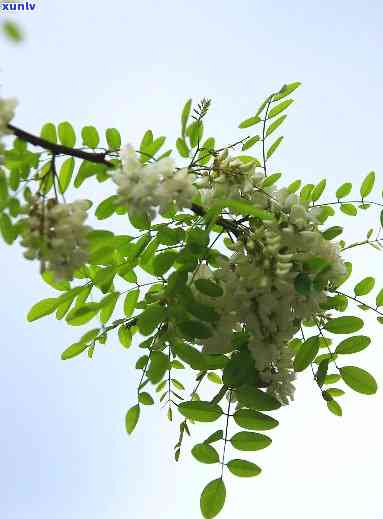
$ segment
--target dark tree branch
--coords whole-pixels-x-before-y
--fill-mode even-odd
[[[35,146],[38,146],[51,152],[56,155],[67,155],[86,160],[95,163],[102,164],[108,167],[114,167],[113,163],[105,159],[106,154],[105,152],[101,153],[94,153],[53,143],[27,132],[8,123],[8,127],[15,136]]]

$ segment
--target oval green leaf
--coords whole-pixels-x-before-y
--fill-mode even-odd
[[[255,464],[251,462],[244,460],[238,459],[234,459],[227,462],[227,467],[231,473],[239,477],[253,477],[259,475],[262,469]]]
[[[220,478],[212,481],[206,485],[201,495],[200,502],[200,508],[204,519],[212,519],[218,515],[222,509],[224,505],[226,497],[226,489],[223,480]]]
[[[186,418],[192,420],[203,422],[212,422],[217,420],[223,413],[222,409],[217,405],[211,403],[207,401],[190,401],[186,402],[182,402],[178,407],[179,412]]]
[[[268,447],[272,442],[271,438],[265,435],[257,433],[241,431],[237,433],[232,437],[230,441],[234,448],[238,450],[245,451],[254,451],[261,450]]]
[[[364,370],[358,367],[350,366],[347,366],[340,368],[340,373],[344,382],[351,388],[355,391],[364,394],[368,395],[375,394],[377,390],[377,384],[374,378],[371,374]]]

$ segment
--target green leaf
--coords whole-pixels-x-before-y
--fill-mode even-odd
[[[250,127],[258,123],[262,120],[259,116],[254,116],[249,118],[248,118],[241,122],[239,126],[239,128],[243,129],[246,128]]]
[[[326,375],[324,383],[327,384],[332,384],[338,382],[341,378],[339,374],[330,374]]]
[[[332,319],[327,322],[324,328],[328,331],[335,334],[349,334],[354,333],[358,331],[362,328],[364,324],[363,320],[357,317],[349,316],[343,316],[336,318]]]
[[[165,274],[173,265],[176,260],[179,253],[174,251],[168,251],[161,253],[154,257],[153,264],[153,271],[156,276],[161,276]]]
[[[83,126],[81,133],[84,145],[89,147],[92,148],[96,148],[100,142],[100,138],[98,132],[96,128],[92,126],[85,126],[84,128]]]
[[[273,418],[267,415],[260,412],[248,409],[238,409],[234,414],[234,419],[237,425],[243,428],[251,430],[269,430],[274,428],[278,426],[279,422]]]
[[[0,170],[0,200],[2,203],[7,202],[9,195],[8,190],[7,179],[5,174],[3,170],[1,168]]]
[[[320,198],[324,191],[327,183],[326,179],[322,179],[314,188],[311,194],[311,199],[312,201],[316,201]]]
[[[245,451],[255,451],[263,449],[269,446],[272,442],[271,438],[265,435],[258,433],[241,431],[237,433],[232,437],[230,441],[234,448],[238,450]]]
[[[151,383],[155,384],[159,383],[162,379],[164,375],[169,368],[169,360],[167,355],[160,351],[152,351],[150,358],[150,362],[149,367],[147,371],[147,376]]]
[[[23,32],[18,24],[12,20],[8,19],[6,19],[2,24],[2,29],[6,37],[10,40],[16,43],[20,43],[24,38]]]
[[[149,229],[151,225],[151,221],[150,220],[146,214],[137,213],[133,213],[129,212],[129,220],[133,227],[140,230]]]
[[[52,123],[45,123],[41,129],[40,134],[41,138],[48,141],[52,143],[57,143],[57,137],[56,128],[54,124]]]
[[[107,323],[111,317],[116,306],[118,299],[120,295],[118,291],[113,293],[110,293],[106,295],[100,303],[100,309],[101,307],[100,316],[100,321],[103,325]]]
[[[40,301],[33,306],[30,310],[27,316],[27,321],[31,322],[53,313],[61,302],[59,298],[48,298]]]
[[[314,188],[315,187],[314,184],[307,184],[303,186],[300,192],[300,200],[303,202],[309,202],[311,199],[311,195]]]
[[[249,149],[260,140],[260,136],[259,135],[255,135],[257,136],[254,136],[245,141],[245,142],[242,147],[242,151]]]
[[[131,407],[128,411],[126,415],[125,423],[127,434],[131,434],[135,428],[138,422],[140,415],[140,408],[138,404],[134,405],[136,406]]]
[[[281,406],[280,402],[271,395],[255,387],[247,385],[244,385],[236,391],[236,395],[238,400],[241,405],[260,411],[270,411],[275,410],[280,408]]]
[[[259,218],[263,220],[272,220],[274,217],[271,212],[260,209],[250,202],[243,200],[238,200],[222,199],[214,205],[217,207],[225,208],[226,207],[235,211],[243,215],[248,215],[253,216]]]
[[[251,356],[247,351],[244,350],[238,353],[234,353],[228,362],[224,369],[223,374],[223,380],[224,384],[228,386],[235,387],[241,386],[248,381],[252,379],[254,371],[254,362]]]
[[[383,306],[383,290],[382,288],[376,297],[376,304],[377,308],[381,306]]]
[[[357,209],[355,205],[350,203],[346,203],[348,204],[341,204],[340,206],[340,210],[345,214],[349,216],[356,216],[357,214]]]
[[[138,316],[138,326],[141,334],[147,336],[152,334],[152,333],[157,327],[166,317],[166,312],[164,307],[159,304],[153,304],[148,306],[146,310]]]
[[[185,137],[186,128],[190,113],[192,104],[192,99],[189,99],[185,104],[182,111],[181,116],[181,132],[183,137]]]
[[[265,179],[262,184],[262,188],[269,187],[274,184],[279,180],[282,175],[281,173],[274,173],[265,178]]]
[[[190,150],[189,149],[184,139],[180,138],[177,138],[176,145],[177,150],[181,156],[185,158],[189,157]]]
[[[328,359],[323,359],[319,364],[315,377],[317,383],[320,388],[322,387],[325,381],[328,370],[330,359],[331,358],[326,358]]]
[[[71,158],[66,159],[61,166],[59,174],[59,188],[61,193],[65,193],[70,184],[74,170],[75,162],[73,157],[69,157]]]
[[[302,272],[295,277],[294,282],[295,291],[302,295],[308,295],[310,292],[312,287],[312,283],[311,279],[306,273]]]
[[[327,406],[330,411],[335,415],[338,416],[342,416],[342,409],[338,402],[334,401],[336,400],[330,399],[332,400],[327,401]]]
[[[346,394],[345,393],[343,390],[333,387],[335,388],[330,388],[326,390],[326,393],[332,397],[340,397]]]
[[[59,139],[62,145],[73,148],[75,146],[76,140],[76,135],[73,126],[68,122],[61,122],[58,126],[58,133]]]
[[[287,116],[288,115],[283,115],[277,119],[271,124],[269,126],[267,129],[265,136],[266,137],[267,137],[272,133],[283,123]]]
[[[294,101],[293,99],[289,99],[283,101],[272,108],[269,112],[267,118],[270,119],[274,117],[280,113],[288,108]]]
[[[192,320],[187,321],[183,321],[177,324],[183,336],[187,338],[193,338],[204,339],[212,336],[212,331],[207,325],[200,321]]]
[[[207,376],[208,380],[215,384],[222,385],[222,379],[220,376],[213,372],[209,372]]]
[[[84,324],[88,322],[95,317],[99,310],[99,303],[86,303],[78,307],[73,308],[68,314],[66,318],[67,323],[72,326],[79,326]]]
[[[110,150],[116,150],[120,149],[121,145],[121,139],[120,132],[115,128],[108,128],[105,132],[106,139],[108,146]]]
[[[119,327],[118,333],[119,341],[124,348],[128,348],[131,346],[132,340],[132,332],[131,327],[123,325]]]
[[[226,490],[225,485],[222,479],[218,477],[218,479],[212,481],[206,485],[201,495],[200,502],[200,508],[204,519],[212,519],[218,515],[222,509],[224,505],[226,497]]]
[[[201,463],[210,464],[219,463],[219,455],[215,448],[210,445],[206,443],[201,443],[196,445],[192,448],[191,452],[194,458]]]
[[[101,202],[97,207],[95,213],[97,219],[102,220],[107,218],[114,214],[116,208],[116,204],[118,200],[118,196],[116,195],[112,195]]]
[[[211,422],[215,421],[222,416],[223,412],[219,406],[207,401],[187,401],[179,404],[178,409],[179,411],[185,418],[201,422]]]
[[[244,460],[238,459],[234,459],[227,462],[227,467],[231,473],[239,477],[253,477],[259,475],[262,469],[255,464],[251,462]]]
[[[61,359],[63,360],[67,360],[75,357],[79,355],[85,351],[88,347],[88,344],[83,342],[77,342],[68,347],[61,355]]]
[[[0,213],[0,231],[3,238],[5,242],[9,245],[11,245],[14,241],[16,239],[16,235],[15,228],[12,224],[11,220],[7,214],[6,213],[2,213],[1,215]]]
[[[319,350],[319,336],[313,336],[306,340],[300,347],[294,359],[294,370],[297,372],[303,371],[305,369],[311,364],[317,355]]]
[[[275,140],[273,144],[269,147],[266,154],[266,158],[268,159],[272,156],[283,140],[283,136],[281,136]]]
[[[273,101],[277,101],[287,96],[298,88],[301,84],[301,82],[294,82],[287,84],[283,85],[279,92],[276,93],[273,97]]]
[[[293,181],[287,188],[287,191],[290,193],[294,193],[299,190],[300,186],[301,188],[302,181],[300,180],[295,180],[297,181]]]
[[[216,442],[223,439],[223,430],[221,429],[222,430],[218,430],[212,434],[206,439],[204,443],[208,443],[208,444]]]
[[[139,299],[140,293],[139,289],[134,289],[127,294],[124,301],[124,312],[127,317],[131,316],[135,310],[138,299]]]
[[[184,298],[182,302],[185,308],[191,314],[198,319],[202,321],[209,322],[215,322],[219,320],[220,314],[215,310],[213,306],[201,303],[197,301],[192,297],[188,297],[184,296]]]
[[[203,125],[202,121],[198,121],[196,120],[190,124],[186,129],[186,133],[189,138],[189,140],[191,148],[193,148],[197,146],[198,142],[200,142],[202,138],[203,132]]]
[[[196,288],[202,293],[211,297],[221,297],[223,294],[223,289],[217,284],[207,279],[199,279],[194,282]]]
[[[377,384],[374,378],[371,374],[364,370],[358,367],[350,366],[347,366],[340,368],[340,373],[344,382],[351,388],[355,391],[364,394],[368,395],[375,394],[377,390]]]
[[[200,351],[193,347],[188,345],[181,341],[177,341],[172,344],[172,349],[175,354],[182,360],[191,366],[192,369],[199,370],[207,370],[207,365],[203,355]]]
[[[148,393],[146,392],[141,392],[143,393],[139,393],[138,398],[139,402],[144,405],[153,405],[154,403],[153,397]]]
[[[357,284],[354,288],[354,292],[356,296],[363,296],[368,294],[374,288],[375,284],[375,279],[372,277],[366,277]]]
[[[362,198],[363,199],[370,194],[374,186],[375,180],[375,173],[372,171],[368,173],[368,174],[363,181],[360,190],[360,194]]]
[[[352,185],[350,182],[346,182],[339,187],[336,192],[336,196],[338,200],[345,197],[349,195],[352,189]]]
[[[46,283],[51,286],[57,290],[62,291],[66,291],[70,290],[70,284],[67,280],[63,280],[57,281],[52,271],[45,271],[41,276]]]
[[[335,226],[331,227],[322,232],[322,235],[325,240],[331,240],[342,234],[343,230],[343,227],[339,226]]]

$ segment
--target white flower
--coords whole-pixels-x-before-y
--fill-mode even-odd
[[[18,101],[14,98],[10,98],[6,99],[0,97],[0,136],[10,133],[7,127],[10,122],[13,118],[15,114],[15,109],[18,103]]]
[[[49,200],[46,204],[39,198],[35,197],[31,202],[29,210],[29,216],[25,221],[25,227],[21,243],[27,249],[23,255],[28,259],[39,259],[41,263],[41,271],[52,271],[56,279],[72,279],[75,271],[85,264],[88,258],[87,245],[88,247],[87,236],[90,228],[84,225],[87,215],[88,203],[85,199],[69,203],[58,203],[54,200]]]
[[[118,186],[118,194],[120,198],[120,203],[134,213],[144,213],[153,219],[158,211],[163,212],[174,202],[179,210],[191,206],[192,200],[197,191],[193,184],[194,177],[185,169],[176,172],[174,160],[168,157],[159,160],[145,165],[140,162],[133,147],[129,145],[121,149],[121,155],[122,168],[114,174],[112,178]]]

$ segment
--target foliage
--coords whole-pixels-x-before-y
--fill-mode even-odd
[[[375,279],[368,276],[357,282],[352,295],[341,288],[352,272],[352,264],[343,260],[343,252],[363,245],[381,249],[382,204],[370,198],[377,177],[372,171],[362,180],[358,197],[350,197],[353,185],[345,181],[328,202],[320,201],[326,189],[326,178],[303,186],[301,180],[288,181],[286,189],[276,187],[283,174],[271,170],[270,159],[281,145],[283,136],[275,137],[293,100],[289,97],[301,84],[295,81],[268,96],[256,111],[238,125],[250,133],[233,144],[217,147],[215,137],[206,137],[204,123],[212,102],[204,98],[195,108],[190,98],[182,108],[180,130],[174,150],[164,148],[166,138],[146,131],[137,147],[120,147],[123,140],[117,128],[107,128],[104,134],[88,124],[77,133],[70,122],[46,123],[37,137],[11,125],[15,102],[0,99],[0,136],[11,133],[15,137],[0,149],[3,158],[0,173],[0,233],[9,246],[19,238],[28,259],[40,261],[42,278],[57,294],[34,304],[27,316],[29,322],[51,315],[73,327],[96,322],[61,354],[64,361],[85,354],[90,358],[115,335],[123,348],[137,347],[143,351],[134,368],[141,372],[137,388],[137,400],[126,413],[126,430],[130,435],[139,424],[140,414],[157,399],[167,407],[168,420],[174,421],[176,411],[180,417],[179,437],[173,454],[178,462],[185,436],[201,421],[219,428],[190,450],[197,462],[218,466],[218,477],[206,485],[200,498],[201,514],[207,519],[215,517],[225,504],[225,468],[236,477],[252,477],[261,474],[261,467],[246,459],[226,459],[229,448],[245,453],[267,448],[273,440],[266,434],[280,424],[271,414],[293,399],[295,375],[311,367],[313,380],[329,410],[337,416],[343,415],[338,399],[345,391],[332,385],[343,380],[345,387],[369,396],[378,390],[373,376],[357,365],[340,365],[344,355],[353,355],[370,346],[371,338],[358,334],[365,324],[362,318],[352,314],[351,306],[376,314],[379,323],[383,323],[383,289],[377,291],[373,304],[366,299],[375,290]],[[89,180],[116,183],[117,189],[93,209],[98,221],[119,217],[136,230],[130,234],[114,234],[108,225],[96,230],[84,224],[91,201],[66,202],[66,197]],[[340,213],[350,217],[378,208],[379,233],[368,231],[366,239],[350,243],[338,241],[344,228],[326,222]],[[180,370],[194,374],[195,385],[189,392],[176,373]],[[177,152],[181,166],[174,163]]]

